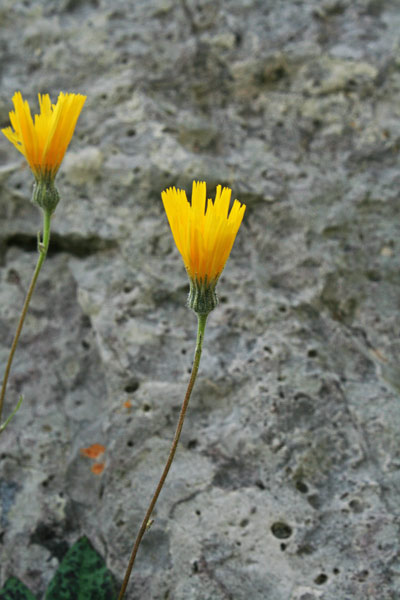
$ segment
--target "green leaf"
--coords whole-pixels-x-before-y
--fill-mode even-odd
[[[106,566],[100,555],[96,552],[87,538],[83,537],[78,540],[69,550],[63,559],[46,592],[45,600],[114,600],[116,596],[115,583],[112,575]]]
[[[29,590],[20,580],[15,577],[9,577],[4,586],[0,591],[0,600],[36,600],[35,596]]]

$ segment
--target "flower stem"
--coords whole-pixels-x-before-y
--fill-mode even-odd
[[[50,233],[51,211],[43,210],[43,238],[40,242],[40,234],[38,234],[38,249],[39,255],[35,269],[27,294],[23,307],[9,355],[3,379],[0,396],[0,422],[8,379],[13,359],[22,329],[27,312],[35,287],[40,270],[47,254],[50,237]],[[1,433],[10,420],[8,418],[5,423],[0,428],[0,433]],[[19,406],[22,400],[20,399],[18,405]],[[12,413],[15,414],[16,410]]]
[[[169,455],[157,487],[151,500],[139,531],[134,544],[124,579],[118,598],[118,600],[122,600],[124,596],[129,580],[138,549],[146,529],[151,525],[150,518],[169,471],[174,458],[180,437],[186,412],[189,402],[191,394],[196,378],[200,361],[207,317],[207,314],[198,314],[198,322],[197,339],[195,352],[191,375],[185,397],[181,409],[173,441],[170,450]]]

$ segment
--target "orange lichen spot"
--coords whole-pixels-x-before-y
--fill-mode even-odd
[[[80,449],[80,452],[82,455],[91,459],[96,459],[105,452],[105,446],[96,443],[89,446],[90,447]]]
[[[125,408],[130,409],[132,408],[132,402],[128,400],[129,401],[125,401],[123,405]]]
[[[100,475],[103,471],[105,467],[105,463],[95,463],[97,464],[93,464],[91,468],[92,473],[96,475]]]

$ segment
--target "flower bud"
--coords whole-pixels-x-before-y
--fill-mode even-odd
[[[34,185],[32,197],[32,202],[41,208],[45,211],[51,214],[54,212],[60,199],[59,193],[54,183],[54,179],[44,178],[40,178]]]
[[[199,315],[208,315],[218,304],[218,299],[215,291],[216,281],[213,284],[208,282],[206,277],[203,281],[190,278],[190,288],[187,305],[190,308]]]

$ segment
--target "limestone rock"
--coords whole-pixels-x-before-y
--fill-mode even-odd
[[[196,318],[184,307],[189,284],[163,210],[159,192],[168,185],[190,188],[193,178],[207,180],[210,198],[218,182],[231,186],[234,197],[248,204],[244,222],[218,287],[220,304],[209,318],[201,367],[185,423],[180,448],[139,553],[127,598],[163,600],[393,600],[399,596],[399,488],[400,362],[399,79],[398,36],[400,17],[397,1],[250,0],[173,2],[168,0],[4,2],[0,8],[2,54],[0,116],[5,127],[13,93],[18,88],[34,107],[38,92],[76,91],[89,96],[57,180],[62,199],[53,218],[50,251],[39,280],[12,368],[5,409],[7,415],[21,392],[25,400],[16,418],[0,438],[0,586],[10,574],[20,577],[40,599],[68,547],[85,533],[121,582],[135,533],[165,461],[188,379],[195,342]],[[36,258],[36,238],[42,217],[30,202],[33,178],[19,153],[3,138],[0,144],[0,364],[4,366]],[[90,459],[80,451],[96,443],[106,447],[99,459]]]

